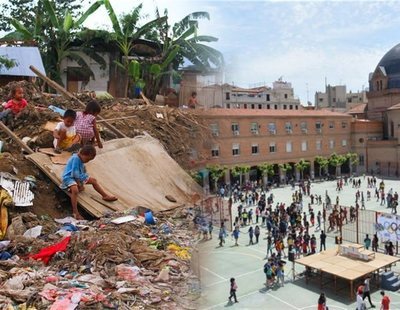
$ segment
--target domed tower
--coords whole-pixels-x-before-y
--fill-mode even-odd
[[[368,101],[367,110],[367,115],[368,119],[385,121],[387,109],[392,107],[400,103],[400,43],[386,53],[380,61],[374,71],[375,72],[370,73],[369,80],[369,90],[367,94]]]

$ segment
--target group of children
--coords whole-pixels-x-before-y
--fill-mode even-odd
[[[106,201],[117,201],[116,197],[105,192],[96,180],[87,174],[84,164],[94,159],[96,155],[95,143],[99,148],[103,148],[96,122],[96,116],[102,111],[100,106],[94,99],[86,105],[85,111],[76,112],[73,110],[66,110],[63,116],[63,120],[56,125],[53,133],[54,139],[53,144],[56,153],[61,153],[62,151],[77,152],[70,157],[63,172],[61,188],[69,191],[71,195],[71,202],[73,214],[77,219],[83,219],[77,208],[78,193],[84,190],[84,184],[91,184],[94,188],[102,197]],[[10,100],[3,104],[0,114],[0,120],[9,127],[13,127],[15,121],[21,114],[28,104],[24,97],[24,91],[21,86],[15,85],[10,92]]]

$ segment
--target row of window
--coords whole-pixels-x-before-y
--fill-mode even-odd
[[[264,95],[260,94],[256,95],[257,94],[246,94],[248,95],[238,93],[238,94],[233,93],[232,96],[235,97],[241,97],[246,96],[252,98],[259,97],[257,98],[262,98]],[[226,100],[230,100],[231,94],[230,92],[226,92],[225,94],[225,98]],[[270,94],[265,94],[265,96],[266,101],[270,101]],[[288,99],[288,94],[284,94],[284,98],[287,99]]]
[[[279,107],[278,104],[274,104],[273,106],[270,104],[262,105],[264,104],[251,104],[243,103],[245,104],[235,103],[237,104],[233,104],[233,108],[240,109],[257,109],[255,108],[261,109],[265,108],[268,109],[272,109],[278,110]],[[292,109],[298,110],[300,106],[291,104],[290,105],[284,104],[282,104],[284,110],[290,109],[288,110],[294,110]],[[231,104],[227,103],[226,106],[227,109],[231,109]]]
[[[250,124],[250,132],[255,135],[259,134],[261,129],[261,125],[255,121]],[[240,124],[234,121],[231,125],[232,134],[236,136],[240,134]],[[267,124],[267,129],[270,134],[277,134],[277,127],[275,122],[271,122]],[[213,136],[219,136],[219,126],[216,122],[210,125],[211,132]],[[307,122],[300,122],[300,128],[302,134],[308,133],[308,126]],[[293,129],[292,122],[285,122],[285,129],[286,133],[293,133]],[[315,124],[315,129],[317,133],[321,133],[324,125],[322,122],[318,121]],[[335,128],[335,122],[331,121],[330,121],[328,125],[330,130]],[[341,128],[347,128],[347,122],[341,122]]]
[[[232,156],[240,156],[240,143],[232,143]],[[211,157],[219,157],[220,153],[220,148],[217,144],[211,148]],[[269,142],[268,153],[275,153],[278,151],[277,146],[275,142]],[[251,154],[256,155],[260,154],[260,149],[258,144],[252,144],[251,149]],[[293,150],[293,142],[287,140],[285,147],[286,153],[291,153]],[[309,141],[302,141],[300,145],[301,151],[305,152],[309,150]],[[322,149],[322,140],[316,140],[315,148],[317,151]],[[335,146],[335,140],[331,139],[329,142],[329,148],[334,150]],[[347,140],[342,138],[341,144],[342,148],[347,146]]]

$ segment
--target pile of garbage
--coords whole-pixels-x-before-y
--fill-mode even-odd
[[[192,253],[192,245],[193,208],[183,207],[157,215],[157,219],[149,212],[142,216],[137,209],[123,214],[113,214],[96,221],[77,221],[70,217],[53,220],[47,217],[39,217],[31,213],[22,213],[14,216],[3,241],[0,242],[0,309],[43,309],[195,309],[199,285],[190,265]]]
[[[210,139],[209,131],[201,119],[195,114],[188,110],[182,110],[165,106],[155,105],[151,100],[120,98],[97,99],[102,108],[101,116],[129,137],[134,137],[145,132],[159,140],[172,158],[185,168],[191,168],[190,151],[193,146],[193,141],[206,140]],[[45,93],[32,83],[25,81],[12,82],[0,89],[0,103],[9,99],[9,93],[12,85],[17,84],[23,87],[25,96],[28,102],[28,106],[14,124],[12,129],[15,134],[22,139],[26,137],[28,144],[31,148],[42,147],[52,147],[53,136],[51,131],[45,129],[46,123],[59,121],[61,115],[49,109],[50,105],[64,110],[68,109],[83,110],[78,103],[58,95]],[[105,140],[116,138],[115,134],[110,131],[98,122],[101,136]],[[85,104],[94,98],[89,94],[83,93],[75,95]],[[0,132],[0,140],[6,139]],[[200,160],[203,154],[199,154]]]

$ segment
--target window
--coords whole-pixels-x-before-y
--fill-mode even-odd
[[[336,102],[336,98],[333,98],[333,102],[335,103]]]
[[[247,109],[247,104],[244,104],[244,109]]]
[[[219,136],[219,128],[218,124],[214,123],[212,124],[210,124],[210,128],[211,130],[212,136],[216,137]]]
[[[275,153],[277,151],[275,142],[270,142],[269,147],[269,152],[271,153]]]
[[[302,133],[307,133],[308,129],[307,131],[307,122],[302,122],[301,121],[300,126]]]
[[[250,128],[252,134],[254,135],[258,135],[259,133],[259,126],[257,122],[252,122]]]
[[[270,104],[267,104],[267,109],[270,109]]]
[[[270,94],[266,94],[266,101],[270,101]]]
[[[286,152],[288,153],[292,152],[292,143],[293,142],[289,141],[287,142],[286,143]]]
[[[322,141],[321,140],[317,140],[316,143],[316,150],[321,150],[322,146]]]
[[[296,104],[295,109],[298,110],[298,106]]]
[[[232,145],[232,155],[235,156],[239,156],[240,154],[240,145],[235,143],[235,144]]]
[[[347,122],[342,122],[341,125],[343,129],[346,128],[347,128]]]
[[[382,80],[380,80],[380,90],[383,90]]]
[[[258,109],[262,109],[262,104],[258,104]]]
[[[323,102],[323,98],[319,98],[319,102]]]
[[[290,105],[289,108],[291,110],[293,110],[293,105]]]
[[[287,109],[287,105],[283,105],[283,109],[286,110]]]
[[[251,104],[251,109],[255,109],[255,104]]]
[[[301,146],[301,151],[307,151],[307,141],[302,141]]]
[[[226,100],[230,100],[230,93],[228,92],[226,92],[225,96],[226,94],[225,98],[226,96]]]
[[[292,126],[291,122],[286,122],[285,124],[285,128],[287,133],[292,133]]]
[[[365,155],[359,154],[359,163],[357,163],[361,166],[364,166],[364,156]]]
[[[239,124],[237,123],[232,123],[232,124],[231,126],[233,135],[239,135]]]
[[[284,94],[284,98],[287,99],[288,97],[288,95],[286,94]]]
[[[278,109],[278,105],[275,104],[274,107],[275,111],[276,110]]]
[[[315,123],[315,126],[317,133],[321,133],[322,131],[322,123],[318,121],[318,122]]]
[[[228,109],[230,109],[230,104],[228,102],[226,105],[227,110]]]
[[[331,121],[329,123],[329,128],[332,129],[334,128],[334,123],[335,122]]]
[[[211,155],[213,158],[218,157],[219,157],[219,146],[213,146],[211,150]]]
[[[268,124],[268,130],[270,134],[276,134],[276,124],[272,122]]]
[[[252,144],[252,155],[256,155],[259,154],[259,148],[258,144]]]
[[[342,147],[346,147],[347,145],[347,141],[348,140],[344,139],[342,141]]]
[[[335,142],[332,138],[329,142],[329,146],[331,150],[332,149],[335,147]]]

